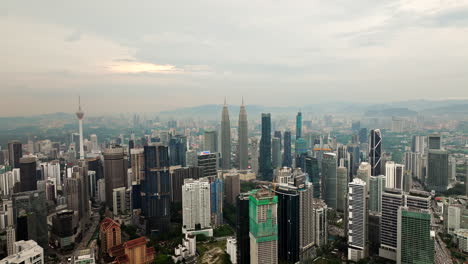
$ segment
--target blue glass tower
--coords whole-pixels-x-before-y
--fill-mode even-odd
[[[289,131],[285,131],[284,134],[284,141],[283,139],[284,144],[283,161],[283,166],[286,167],[292,167],[292,161],[291,142],[291,132]]]
[[[262,179],[264,180],[271,181],[273,177],[272,161],[271,148],[271,117],[270,113],[262,113],[262,134],[260,142],[259,170]]]
[[[300,112],[298,112],[296,118],[296,140],[302,137],[302,113]]]

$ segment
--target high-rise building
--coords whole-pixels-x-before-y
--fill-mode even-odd
[[[10,141],[8,144],[8,160],[10,167],[15,168],[20,168],[20,159],[23,155],[22,150],[22,145],[20,141],[14,140],[16,141]]]
[[[236,229],[237,251],[237,264],[250,264],[250,249],[249,226],[247,223],[249,222],[249,193],[242,193],[238,196],[237,201],[236,209],[237,214],[236,223]]]
[[[210,183],[211,209],[211,223],[213,227],[216,227],[223,224],[223,205],[224,191],[224,183],[222,179],[218,178],[216,178]]]
[[[28,240],[30,239],[36,241],[41,247],[46,248],[48,247],[48,236],[47,213],[47,207],[46,203],[45,192],[41,191],[31,191],[27,192],[14,193],[12,196],[16,234],[16,240]]]
[[[171,166],[180,165],[183,167],[186,166],[185,153],[186,155],[186,146],[187,146],[186,142],[187,140],[185,136],[175,135],[177,136],[173,137],[169,140],[169,156],[170,164]]]
[[[440,150],[441,148],[441,136],[438,134],[432,134],[428,136],[428,149],[431,150]]]
[[[346,204],[348,184],[349,180],[348,179],[348,172],[347,168],[343,166],[344,164],[343,159],[340,163],[340,165],[337,169],[337,206],[336,210],[340,212],[345,212],[346,210]]]
[[[96,153],[100,151],[99,145],[98,143],[98,139],[96,134],[91,134],[90,137],[91,144],[92,148],[91,147],[91,152]]]
[[[369,186],[369,182],[371,175],[371,165],[367,162],[361,162],[358,169],[357,170],[356,177],[361,179],[361,180],[365,181],[367,186]]]
[[[218,152],[218,140],[217,131],[205,131],[204,134],[204,151],[209,151],[210,153],[214,153]]]
[[[217,175],[218,165],[218,153],[201,152],[198,156],[198,166],[202,168],[203,172],[203,177],[209,177],[214,179]]]
[[[249,212],[250,262],[252,264],[266,263],[273,264],[278,264],[278,229],[277,210],[278,198],[273,192],[265,189],[254,190],[250,193],[249,202]]]
[[[141,181],[141,187],[143,195],[142,198],[142,212],[146,220],[146,230],[148,234],[163,232],[169,228],[170,220],[170,200],[171,194],[170,181],[169,160],[168,147],[161,145],[144,146],[145,172],[144,180]]]
[[[223,174],[224,180],[225,194],[226,198],[226,202],[234,206],[236,205],[236,200],[240,192],[240,176],[238,172],[234,170],[227,173]]]
[[[280,139],[276,137],[273,137],[272,140],[272,163],[273,169],[275,169],[280,168],[282,164],[281,159],[281,152]]]
[[[32,191],[37,190],[37,182],[38,180],[36,174],[36,168],[37,164],[36,162],[37,158],[34,156],[25,156],[21,158],[20,158],[19,162],[20,174],[20,180],[18,184],[19,184],[19,188],[17,192],[21,192]]]
[[[255,174],[258,174],[259,172],[259,143],[257,138],[252,138],[251,141],[251,157],[250,161],[251,169]]]
[[[386,178],[383,174],[378,176],[370,176],[369,185],[369,211],[373,213],[381,213],[382,211],[382,193],[383,193],[385,189],[385,184]]]
[[[113,190],[113,214],[114,216],[127,215],[131,215],[132,212],[131,195],[132,194],[131,189],[128,189],[124,187],[120,187]]]
[[[381,133],[379,129],[375,129],[370,131],[369,142],[369,153],[368,151],[369,158],[369,162],[371,166],[371,175],[373,176],[377,176],[383,174],[381,173],[382,159],[382,137]]]
[[[348,259],[356,262],[366,257],[368,253],[367,244],[367,208],[366,195],[367,197],[366,183],[360,179],[355,179],[349,183],[347,214],[348,216],[348,248]]]
[[[103,154],[104,158],[104,174],[106,193],[106,205],[110,208],[113,206],[112,201],[112,197],[113,189],[121,187],[126,187],[127,181],[127,170],[128,164],[124,157],[124,148],[117,146],[109,149],[105,149]]]
[[[140,184],[141,179],[143,178],[144,168],[144,149],[142,148],[134,148],[130,150],[131,160],[132,179],[132,183],[133,182],[137,184]]]
[[[386,188],[396,189],[400,189],[403,190],[404,182],[404,165],[400,164],[396,164],[395,162],[391,161],[387,161],[385,164],[386,174],[385,172],[386,180]]]
[[[231,167],[231,138],[230,123],[228,107],[225,100],[222,112],[221,125],[221,168],[224,170],[229,170]]]
[[[198,179],[203,176],[203,169],[200,167],[188,167],[184,168],[177,168],[173,170],[170,171],[171,183],[171,201],[177,203],[181,203],[182,201],[182,187],[184,183],[184,179],[190,178],[194,179]]]
[[[313,157],[307,156],[305,159],[305,171],[308,175],[309,176],[309,180],[312,184],[313,186],[313,197],[316,198],[320,198],[321,196],[321,188],[320,171],[318,159]]]
[[[337,168],[336,153],[323,153],[321,172],[322,170],[322,188],[323,192],[322,196],[327,206],[336,210],[337,208]]]
[[[249,161],[248,153],[248,126],[247,113],[245,107],[244,102],[242,99],[242,104],[240,108],[238,124],[238,149],[239,165],[239,169],[242,170],[246,170],[248,167],[248,159]]]
[[[400,207],[405,205],[405,198],[401,190],[397,189],[385,189],[385,191],[382,195],[382,213],[380,231],[380,237],[381,245],[379,251],[379,256],[388,259],[396,261],[397,242],[398,220],[398,210]]]
[[[183,230],[188,231],[199,229],[206,229],[211,227],[210,188],[210,184],[207,178],[202,178],[198,180],[189,179],[185,179],[182,191]]]
[[[121,244],[121,229],[120,224],[116,221],[108,217],[106,217],[101,221],[99,229],[99,235],[101,243],[101,247],[100,245],[101,250],[105,253],[109,252],[110,249]]]
[[[314,198],[313,201],[313,223],[312,225],[314,229],[314,240],[315,246],[320,247],[328,243],[328,233],[327,210],[327,205],[323,200]]]
[[[299,219],[300,205],[298,192],[295,186],[282,183],[277,186],[276,190],[276,194],[278,198],[278,259],[287,263],[295,263],[299,261]]]
[[[282,162],[283,167],[292,167],[292,160],[291,141],[291,132],[289,131],[285,131],[284,134],[284,147],[283,160],[283,164]]]
[[[194,150],[187,150],[186,153],[186,166],[189,167],[194,167],[198,166],[197,152]]]
[[[302,137],[302,113],[300,112],[298,112],[296,118],[296,140]]]
[[[397,264],[424,263],[435,263],[434,260],[435,249],[434,238],[431,233],[431,220],[432,216],[429,210],[417,209],[406,207],[400,207],[398,211],[397,260],[396,258]]]
[[[447,151],[443,150],[430,149],[428,153],[427,166],[427,170],[426,185],[430,190],[434,190],[438,192],[442,192],[447,190],[448,184],[448,155]]]
[[[79,151],[80,149],[79,155],[79,157],[82,161],[85,157],[84,151],[83,136],[83,123],[84,113],[81,108],[80,97],[79,98],[79,107],[77,113],[76,111],[76,115],[79,121]]]
[[[418,153],[424,153],[425,151],[425,138],[427,137],[420,135],[413,135],[412,137],[411,148],[411,152]]]
[[[259,170],[261,177],[264,180],[271,181],[273,176],[272,164],[271,145],[271,115],[268,113],[262,113],[262,134],[260,142]]]

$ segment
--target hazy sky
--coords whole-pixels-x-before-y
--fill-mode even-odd
[[[193,105],[221,103],[226,95],[229,103],[239,104],[243,94],[247,103],[267,105],[306,105],[322,100],[384,101],[468,97],[468,0],[415,0],[411,1],[363,0],[304,1],[284,0],[261,1],[256,0],[136,1],[62,1],[37,1],[3,0],[0,4],[0,26],[2,37],[0,44],[0,78],[1,116],[63,111],[72,113],[76,108],[77,95],[81,94],[84,107],[88,113],[157,111]]]

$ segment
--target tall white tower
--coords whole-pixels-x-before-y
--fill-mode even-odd
[[[79,131],[80,149],[80,159],[84,159],[84,154],[83,135],[83,123],[84,113],[81,108],[80,97],[79,98],[79,107],[77,113],[76,111],[76,115],[79,121]]]

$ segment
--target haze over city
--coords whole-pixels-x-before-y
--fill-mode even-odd
[[[76,97],[81,95],[88,111],[94,114],[118,112],[156,112],[206,104],[221,104],[226,95],[230,104],[240,105],[241,96],[245,97],[248,104],[284,106],[306,105],[326,101],[373,102],[377,103],[421,99],[468,98],[468,77],[466,63],[468,59],[468,1],[409,0],[395,1],[202,1],[168,1],[71,1],[3,1],[0,5],[0,26],[4,34],[4,41],[0,41],[0,74],[3,109],[0,116],[14,116],[73,111]]]

